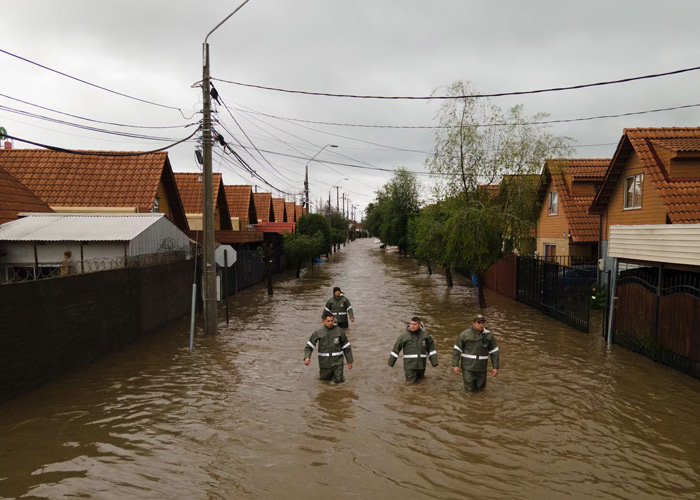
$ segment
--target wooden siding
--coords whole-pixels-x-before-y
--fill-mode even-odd
[[[630,157],[624,169],[619,181],[615,187],[606,211],[607,215],[603,235],[604,240],[610,237],[610,226],[616,225],[666,224],[666,210],[657,193],[651,178],[645,172],[642,164],[634,151]],[[640,209],[624,209],[625,178],[639,173],[644,174],[642,189],[642,204]]]
[[[663,225],[611,226],[608,253],[610,257],[656,262],[700,266],[700,224],[680,224],[672,225],[663,224]]]
[[[168,200],[168,195],[162,180],[159,184],[157,193],[159,204],[159,212],[165,214],[168,218],[172,220],[170,204]]]
[[[539,216],[537,228],[537,238],[561,238],[563,233],[568,235],[569,230],[564,209],[561,202],[561,194],[559,194],[558,211],[557,215],[548,215],[549,200],[549,196],[552,190],[552,182],[546,193]],[[540,246],[538,242],[538,247]]]
[[[546,238],[537,238],[537,250],[539,255],[544,256],[545,254],[544,245],[549,244],[556,245],[556,255],[560,256],[564,256],[569,255],[569,248],[570,242],[568,238],[552,238],[554,237]]]

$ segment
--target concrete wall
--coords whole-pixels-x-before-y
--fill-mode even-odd
[[[130,268],[5,285],[0,285],[0,402],[30,388],[52,379],[62,372],[75,368],[111,351],[119,348],[189,313],[193,270],[191,260],[140,268]]]

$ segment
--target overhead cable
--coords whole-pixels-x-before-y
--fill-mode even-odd
[[[158,103],[119,92],[87,81],[49,67],[2,49],[0,49],[0,52],[28,63],[74,80],[79,82],[110,93],[148,104],[164,108],[176,110],[186,119],[192,119],[186,117],[181,108]]]
[[[402,100],[449,100],[471,98],[482,98],[537,94],[543,93],[574,90],[593,87],[610,85],[674,75],[693,71],[700,70],[700,66],[672,71],[626,78],[622,79],[591,83],[562,87],[557,87],[533,90],[504,92],[485,94],[471,94],[455,96],[395,96],[373,95],[343,94],[339,94],[327,92],[317,92],[285,89],[273,87],[244,83],[216,78],[212,78],[212,80],[240,86],[272,91],[287,93],[317,96],[346,98],[369,99]]]
[[[90,156],[117,157],[130,156],[142,156],[163,151],[169,149],[190,139],[199,132],[199,128],[187,137],[169,145],[153,150],[142,152],[100,152],[94,151],[72,150],[48,145],[9,135],[6,135],[6,137],[20,142],[40,147],[54,151],[73,154],[77,155]]]

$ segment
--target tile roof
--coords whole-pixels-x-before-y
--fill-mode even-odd
[[[297,221],[297,217],[296,208],[295,210],[296,203],[294,202],[285,202],[286,211],[287,215],[287,221],[290,222],[295,222]]]
[[[226,185],[225,190],[231,216],[239,218],[242,227],[247,226],[252,223],[257,223],[257,213],[253,198],[252,185]]]
[[[674,179],[669,176],[669,166],[662,159],[657,148],[661,147],[676,152],[700,152],[700,127],[688,127],[686,128],[639,128],[625,129],[619,143],[614,157],[607,171],[603,184],[591,206],[591,213],[601,213],[605,211],[630,156],[634,151],[640,160],[645,170],[646,178],[650,179],[665,209],[671,223],[700,223],[700,177],[689,179]]]
[[[558,194],[559,203],[567,221],[569,232],[573,242],[597,242],[599,237],[599,216],[589,214],[588,210],[594,198],[594,195],[584,196],[580,195],[574,196],[569,187],[571,179],[578,180],[592,181],[602,179],[607,168],[610,163],[611,159],[552,159],[546,161],[542,174],[540,188],[538,192],[538,202],[543,203],[550,181]]]
[[[286,209],[285,202],[284,198],[272,198],[273,211],[276,222],[287,222]]]
[[[177,185],[185,212],[189,214],[199,214],[203,213],[203,188],[202,175],[196,172],[192,173],[188,172],[184,173],[179,172],[174,174]],[[213,173],[214,205],[215,211],[217,207],[217,186],[221,186],[222,176],[220,173]]]
[[[254,225],[256,231],[270,232],[274,232],[279,234],[286,233],[294,233],[295,231],[296,223],[290,222],[262,222]]]
[[[0,166],[15,177],[39,197],[51,206],[88,207],[138,207],[144,213],[152,209],[164,166],[167,160],[167,152],[152,153],[138,156],[107,156],[72,154],[47,150],[12,149],[14,150],[0,150]]]
[[[305,214],[305,213],[302,206],[300,205],[295,204],[295,208],[296,220],[300,219],[298,218],[300,217]]]
[[[10,174],[2,169],[0,169],[0,224],[8,222],[17,219],[18,213],[25,212],[53,212],[49,205],[38,197],[14,177]]]
[[[257,214],[258,222],[274,222],[274,215],[272,203],[272,194],[268,192],[269,193],[253,193],[253,198],[255,205]]]

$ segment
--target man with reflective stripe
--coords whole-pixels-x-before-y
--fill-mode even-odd
[[[304,364],[308,366],[310,363],[310,356],[318,343],[318,356],[321,380],[333,380],[334,383],[339,384],[344,382],[343,369],[343,354],[347,361],[349,369],[352,369],[352,365],[354,361],[350,344],[343,329],[335,325],[335,321],[332,314],[326,313],[323,318],[323,327],[312,334],[305,348]]]
[[[460,333],[454,346],[452,362],[454,375],[459,374],[460,360],[464,382],[466,392],[480,392],[485,388],[486,384],[488,358],[491,357],[492,375],[497,377],[499,366],[499,350],[492,332],[484,328],[484,317],[478,313],[473,319],[473,326]]]
[[[406,329],[399,337],[391,351],[388,363],[390,367],[394,366],[399,356],[399,352],[403,351],[404,368],[406,381],[412,382],[416,382],[420,380],[424,377],[426,366],[426,360],[429,358],[433,367],[438,366],[438,360],[432,337],[424,330],[419,317],[413,317]]]
[[[324,308],[323,314],[330,313],[334,316],[336,321],[341,328],[347,329],[349,325],[348,321],[354,322],[354,313],[349,300],[342,292],[340,288],[336,286],[333,289],[333,295],[327,302]]]

